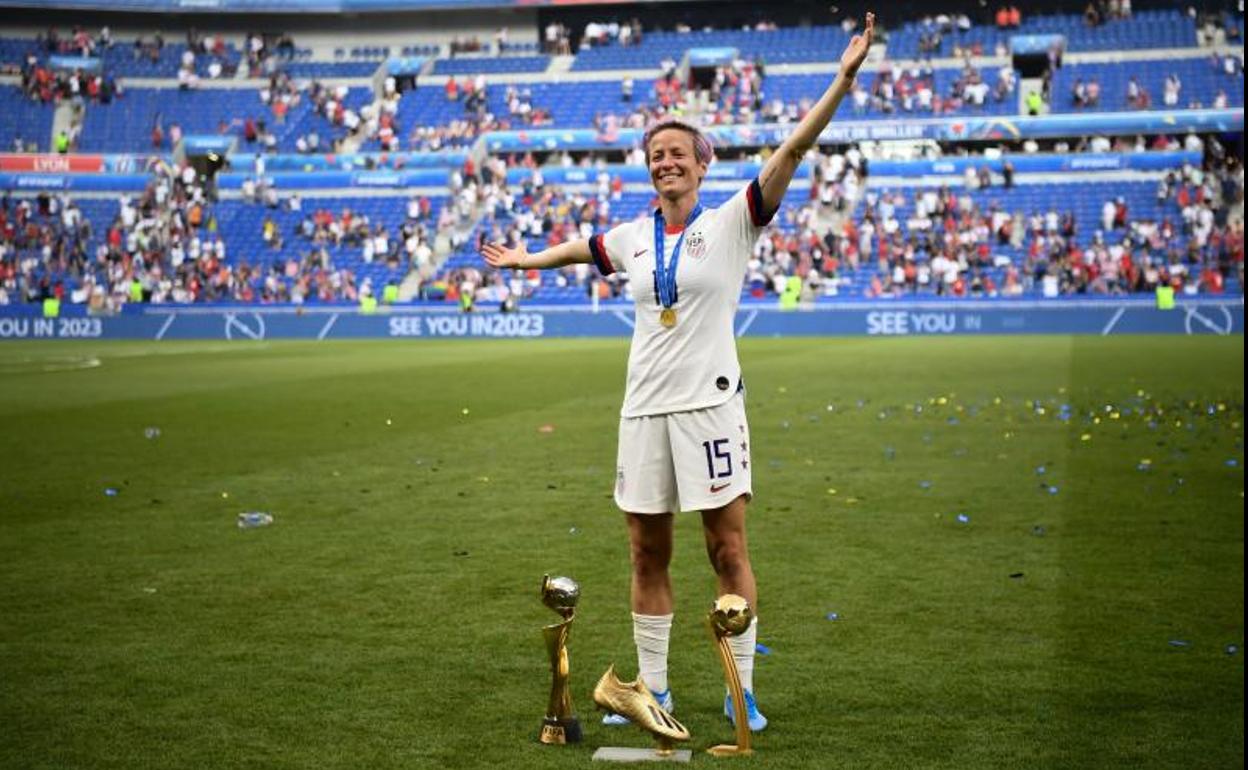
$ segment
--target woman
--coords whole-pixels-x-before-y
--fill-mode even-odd
[[[741,594],[755,610],[756,618],[747,633],[730,639],[745,691],[750,729],[759,731],[768,724],[755,702],[752,677],[757,633],[757,590],[747,548],[745,513],[752,494],[749,440],[733,322],[752,245],[779,206],[798,166],[849,91],[872,42],[874,17],[868,13],[863,34],[854,36],[842,56],[838,75],[817,103],[765,165],[759,177],[717,209],[703,209],[698,192],[712,158],[712,146],[696,128],[674,120],[657,123],[644,134],[643,145],[659,206],[652,216],[621,225],[587,240],[570,241],[530,255],[523,242],[514,247],[488,243],[481,254],[494,268],[556,268],[575,263],[594,263],[604,276],[620,270],[632,276],[636,314],[619,435],[615,501],[626,515],[631,547],[631,604],[640,675],[659,703],[670,712],[673,702],[667,682],[667,656],[673,609],[669,567],[673,545],[673,514],[683,510],[701,510],[707,552],[717,576],[719,592]],[[725,715],[735,722],[730,698],[725,697]],[[607,715],[605,724],[626,723],[620,715]]]

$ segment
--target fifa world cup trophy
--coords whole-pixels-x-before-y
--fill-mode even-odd
[[[569,686],[569,666],[567,643],[570,628],[579,596],[579,586],[576,581],[568,577],[553,577],[546,575],[543,580],[541,594],[543,603],[563,617],[562,622],[542,628],[552,673],[552,685],[548,704],[539,739],[544,744],[580,743],[582,736],[581,726],[573,711]]]
[[[739,673],[727,637],[740,635],[749,629],[753,612],[747,600],[739,595],[725,594],[716,600],[706,620],[725,674],[725,680],[733,703],[734,715],[744,715],[748,713]],[[736,745],[717,745],[708,749],[708,753],[717,756],[752,755],[751,735],[747,719],[742,716],[736,720]]]

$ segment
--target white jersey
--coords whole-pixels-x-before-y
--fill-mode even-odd
[[[676,276],[677,298],[673,306],[677,319],[674,328],[665,328],[659,321],[661,309],[655,276],[654,215],[623,224],[590,239],[590,249],[598,269],[605,276],[617,271],[629,273],[636,309],[622,417],[638,417],[708,408],[727,402],[740,387],[741,375],[735,343],[734,320],[753,243],[774,212],[763,212],[761,189],[756,178],[719,208],[703,210],[684,235]],[[664,265],[668,265],[681,231],[670,228],[664,239]]]

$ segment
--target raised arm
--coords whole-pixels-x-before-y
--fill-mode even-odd
[[[491,266],[497,268],[536,269],[555,268],[578,263],[589,263],[593,260],[588,241],[583,239],[566,242],[530,255],[523,240],[513,249],[498,243],[486,243],[481,248],[481,254]]]
[[[843,98],[852,86],[855,77],[867,54],[873,38],[874,13],[867,13],[863,34],[853,36],[842,56],[837,76],[819,100],[784,142],[770,157],[759,177],[764,211],[772,212],[778,208],[803,158],[832,118]]]

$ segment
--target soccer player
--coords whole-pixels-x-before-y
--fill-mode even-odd
[[[669,566],[673,548],[673,513],[700,510],[708,555],[716,574],[720,593],[736,593],[748,600],[756,615],[749,631],[730,640],[745,692],[750,729],[760,731],[768,724],[756,705],[752,678],[757,635],[757,591],[746,539],[746,506],[752,495],[750,443],[733,323],[753,243],[777,211],[798,166],[849,91],[872,42],[874,17],[867,13],[864,31],[848,43],[833,83],[764,166],[759,176],[719,208],[707,209],[699,203],[699,189],[712,159],[712,145],[695,127],[675,120],[659,122],[644,133],[643,146],[659,206],[650,216],[614,227],[608,232],[529,254],[523,242],[514,247],[495,243],[482,246],[482,256],[495,268],[534,269],[592,262],[604,276],[619,271],[630,275],[635,302],[635,320],[619,433],[615,502],[625,514],[631,545],[631,606],[640,675],[659,703],[671,712],[673,703],[667,680],[667,656],[674,608]],[[623,716],[608,714],[605,724],[625,724]],[[725,697],[725,715],[735,723],[731,700]]]

